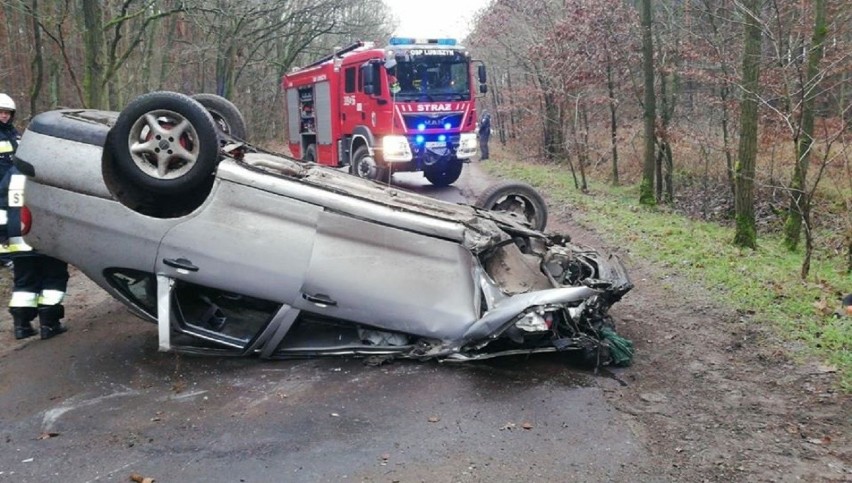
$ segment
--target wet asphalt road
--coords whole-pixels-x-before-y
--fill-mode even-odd
[[[572,368],[561,358],[550,354],[475,363],[400,362],[368,367],[361,359],[347,358],[271,361],[178,355],[157,352],[157,327],[135,317],[78,273],[68,293],[68,333],[49,341],[30,340],[22,344],[12,340],[8,320],[3,319],[0,358],[0,481],[45,482],[129,481],[133,472],[162,482],[183,481],[264,482],[275,481],[629,481],[631,464],[644,458],[645,452],[624,417],[605,402],[604,392],[618,381]],[[475,190],[475,169],[467,169],[457,188],[432,189],[413,174],[395,178],[401,185],[452,201],[464,201],[464,191]]]

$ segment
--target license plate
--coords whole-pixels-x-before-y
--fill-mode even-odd
[[[438,141],[431,141],[429,142],[425,142],[425,147],[429,149],[439,148],[443,148],[446,147],[446,142]]]
[[[26,176],[19,174],[15,174],[11,176],[8,191],[8,207],[22,207],[24,204],[24,188]]]

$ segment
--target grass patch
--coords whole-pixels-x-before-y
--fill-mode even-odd
[[[839,295],[852,289],[852,277],[845,273],[845,258],[826,250],[815,253],[808,280],[799,277],[803,254],[787,252],[778,235],[760,233],[756,251],[733,247],[734,229],[692,219],[670,212],[666,206],[648,207],[640,205],[637,187],[616,187],[591,181],[588,194],[577,190],[567,167],[527,164],[503,160],[481,165],[494,175],[525,181],[536,186],[548,194],[552,206],[562,204],[570,206],[573,218],[582,225],[595,229],[607,243],[624,247],[633,255],[655,263],[663,271],[675,272],[706,288],[715,299],[742,312],[753,313],[753,322],[770,324],[784,339],[803,343],[810,353],[839,368],[842,390],[852,393],[852,317],[833,317],[832,312],[839,309]]]

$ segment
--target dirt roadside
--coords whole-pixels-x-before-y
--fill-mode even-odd
[[[630,256],[629,247],[606,246],[595,232],[572,222],[569,210],[551,207],[549,230],[571,233],[575,241],[616,252],[625,260],[636,287],[613,310],[621,334],[632,339],[638,351],[633,366],[604,373],[613,377],[596,379],[612,405],[624,414],[637,438],[643,442],[651,458],[625,473],[635,475],[634,481],[852,481],[852,399],[834,390],[835,374],[815,361],[794,362],[795,349],[774,337],[748,314],[739,314],[712,300],[699,288],[671,273]],[[90,283],[78,273],[72,273],[68,310],[80,316],[86,313],[87,304],[103,302],[101,293],[86,293]],[[468,166],[461,184],[465,196],[480,192],[489,182],[476,163]],[[0,355],[17,347],[5,309],[0,309]],[[0,303],[5,308],[11,271],[0,268]]]
[[[852,481],[852,398],[837,391],[834,370],[810,359],[802,361],[795,348],[776,337],[752,315],[736,313],[708,296],[704,290],[675,274],[630,256],[629,247],[607,246],[591,228],[578,226],[571,220],[570,209],[551,206],[548,230],[570,233],[575,241],[617,253],[624,261],[636,287],[612,309],[620,334],[633,339],[637,355],[631,367],[612,371],[613,379],[600,379],[611,403],[631,421],[633,432],[645,443],[653,460],[636,469],[637,481],[654,481],[662,474],[675,481]]]

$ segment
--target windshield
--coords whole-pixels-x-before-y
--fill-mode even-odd
[[[398,57],[396,65],[388,69],[389,84],[398,83],[398,89],[394,95],[397,100],[438,101],[463,100],[470,100],[469,75],[469,61],[460,55],[446,55],[444,56],[422,56],[406,58]]]

